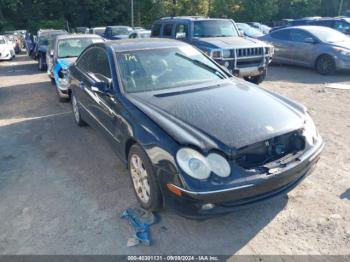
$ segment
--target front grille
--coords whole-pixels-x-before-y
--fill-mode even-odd
[[[252,60],[243,60],[237,61],[237,67],[240,68],[254,67],[258,67],[261,66],[262,62],[261,59],[256,60],[256,59]]]
[[[264,48],[262,47],[258,48],[244,48],[236,49],[236,53],[238,58],[242,57],[259,56],[263,56],[264,52]]]

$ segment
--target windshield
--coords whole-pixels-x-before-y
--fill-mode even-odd
[[[242,30],[247,36],[261,36],[263,35],[261,31],[248,25],[249,24],[244,24],[240,23],[236,25],[238,26],[238,28]]]
[[[232,21],[228,20],[206,20],[204,21],[195,21],[194,24],[194,37],[229,37],[238,36],[238,33]]]
[[[330,43],[342,42],[350,40],[349,37],[342,33],[332,29],[328,28],[322,28],[322,30],[318,30],[312,33],[316,36],[323,42]]]
[[[139,50],[117,53],[117,62],[120,68],[121,79],[126,92],[137,92],[161,90],[165,89],[188,86],[193,84],[206,83],[220,79],[226,78],[226,75],[214,64],[207,58],[194,48],[190,46],[183,46],[178,48],[172,47],[162,49],[144,50]]]
[[[0,39],[0,44],[6,44],[6,43],[5,39],[1,38]]]
[[[78,39],[68,39],[59,41],[58,46],[58,58],[78,57],[84,49],[93,43],[102,42],[103,40],[99,38],[80,38]]]
[[[133,30],[131,28],[127,27],[115,27],[113,28],[112,29],[112,35],[129,35]]]

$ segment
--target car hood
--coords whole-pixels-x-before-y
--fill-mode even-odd
[[[338,47],[350,50],[350,39],[349,37],[349,41],[340,42],[332,43],[331,44],[332,46],[337,47]]]
[[[214,37],[212,38],[198,38],[194,40],[194,44],[203,45],[207,45],[211,47],[212,48],[218,48],[229,49],[234,47],[235,48],[251,48],[265,46],[267,45],[263,42],[259,40],[246,37]]]
[[[288,99],[240,80],[222,80],[209,86],[203,85],[192,88],[166,90],[161,92],[147,92],[127,94],[129,100],[155,122],[180,144],[197,146],[204,151],[217,149],[233,154],[232,150],[236,150],[245,146],[269,139],[302,128],[306,109],[302,106]]]
[[[68,69],[69,66],[75,62],[77,58],[75,57],[73,58],[61,58],[57,59],[57,63],[59,64],[61,68],[66,69]]]

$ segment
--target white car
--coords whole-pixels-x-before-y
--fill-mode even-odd
[[[0,36],[0,60],[12,60],[14,57],[15,59],[15,52],[13,46],[13,44],[4,36]]]
[[[140,38],[150,38],[151,34],[151,31],[149,30],[141,29],[138,29],[134,30],[131,34],[130,32],[129,38],[133,39]]]

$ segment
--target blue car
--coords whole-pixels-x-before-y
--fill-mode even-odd
[[[53,54],[53,72],[54,80],[56,88],[56,92],[58,96],[60,101],[64,101],[69,100],[68,89],[69,85],[68,76],[69,72],[68,69],[71,64],[75,62],[76,59],[85,48],[94,43],[103,42],[103,38],[97,35],[61,35],[56,38]]]
[[[188,217],[201,218],[230,212],[244,206],[288,192],[304,179],[312,170],[318,160],[323,147],[323,141],[305,107],[282,96],[232,76],[214,61],[187,43],[169,39],[129,39],[94,44],[88,47],[70,68],[70,90],[74,118],[79,127],[88,124],[100,130],[116,153],[128,169],[136,197],[143,208],[154,211],[163,208],[170,208]]]

